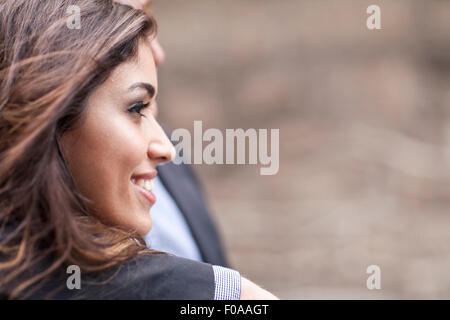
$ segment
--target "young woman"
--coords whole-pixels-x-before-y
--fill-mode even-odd
[[[158,91],[156,70],[149,37],[154,34],[155,22],[141,11],[106,0],[41,1],[37,0],[0,0],[0,296],[7,298],[88,298],[192,299],[235,298],[270,299],[275,297],[242,277],[235,271],[148,250],[142,238],[151,229],[151,217],[148,212],[156,200],[152,192],[152,180],[156,176],[156,164],[173,159],[173,147],[155,119],[152,111]],[[66,270],[81,270],[81,285],[70,287]],[[74,5],[81,15],[79,28],[71,28],[68,22]]]

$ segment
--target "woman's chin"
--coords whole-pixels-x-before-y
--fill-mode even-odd
[[[140,222],[138,226],[136,226],[136,231],[142,236],[143,236],[149,233],[151,229],[152,225],[152,220],[148,211],[147,212],[148,217],[141,222]]]

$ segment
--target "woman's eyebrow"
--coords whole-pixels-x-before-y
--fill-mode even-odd
[[[145,89],[148,93],[151,100],[154,96],[156,91],[153,85],[152,85],[148,83],[140,82],[134,84],[129,87],[129,90],[141,89]]]

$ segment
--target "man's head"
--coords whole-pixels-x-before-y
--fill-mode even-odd
[[[156,37],[151,40],[150,48],[151,47],[156,66],[160,65],[164,62],[165,58],[165,53],[157,38]],[[137,9],[143,10],[147,12],[150,10],[150,6],[152,2],[152,0],[113,0],[119,3],[128,5],[133,7]]]

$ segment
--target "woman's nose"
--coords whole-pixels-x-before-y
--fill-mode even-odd
[[[157,164],[163,162],[169,162],[173,160],[175,156],[175,148],[157,121],[152,117],[152,121],[154,122],[153,130],[151,139],[148,146],[148,157]]]

